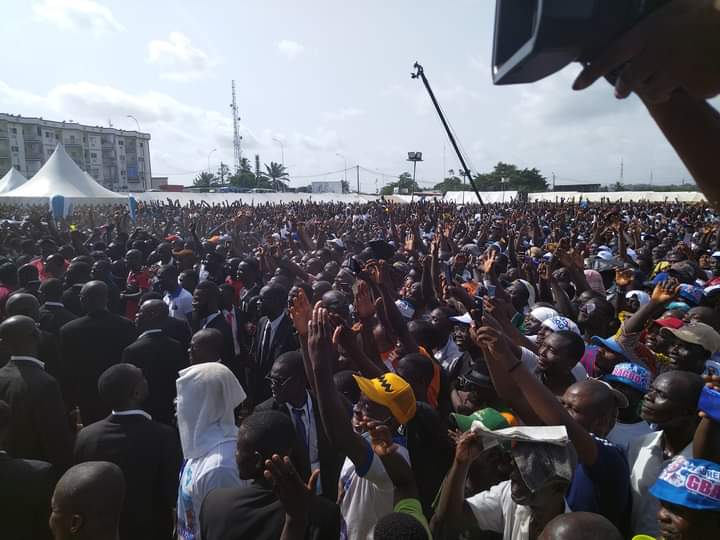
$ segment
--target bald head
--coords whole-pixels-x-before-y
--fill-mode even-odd
[[[605,437],[614,426],[619,405],[626,406],[628,402],[621,403],[620,400],[625,399],[608,385],[595,379],[587,379],[575,383],[566,389],[561,400],[572,417],[588,431],[600,437]]]
[[[122,471],[117,465],[108,462],[96,461],[75,465],[64,474],[56,485],[52,498],[52,514],[50,518],[50,526],[55,540],[64,540],[70,538],[101,540],[117,538],[119,520],[125,494],[125,483]]]
[[[214,362],[219,360],[224,346],[224,339],[222,333],[216,329],[207,328],[196,332],[192,337],[189,352],[190,362],[192,365],[210,362]]]
[[[0,324],[0,340],[5,348],[12,355],[19,355],[36,356],[37,352],[37,345],[39,337],[39,331],[35,322],[32,318],[22,315],[16,315],[7,319]]]
[[[98,380],[98,394],[102,401],[114,411],[121,411],[140,408],[147,395],[147,383],[142,371],[134,365],[126,363],[121,363],[112,366],[103,372]]]
[[[104,282],[95,280],[96,281],[90,281],[83,286],[80,293],[80,298],[84,311],[89,314],[105,311],[107,309],[108,295],[108,287]]]
[[[22,315],[29,317],[35,321],[38,321],[39,317],[39,311],[40,305],[38,300],[34,295],[25,293],[18,293],[10,296],[7,301],[6,306],[6,312],[7,316]]]
[[[572,512],[559,515],[550,522],[545,528],[539,538],[541,540],[622,540],[622,536],[616,527],[606,518],[598,514],[586,512]]]
[[[142,332],[153,329],[159,329],[163,328],[169,316],[168,306],[163,300],[153,299],[142,303],[138,311],[136,321],[138,329]]]

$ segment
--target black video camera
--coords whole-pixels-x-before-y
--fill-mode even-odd
[[[538,81],[560,70],[574,61],[585,63],[648,15],[669,0],[497,0],[493,49],[493,83],[498,85],[528,83]]]

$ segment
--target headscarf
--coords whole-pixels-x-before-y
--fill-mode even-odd
[[[550,318],[559,316],[559,313],[555,310],[551,308],[545,307],[538,307],[531,310],[530,315],[539,322],[541,323]]]
[[[629,298],[635,297],[638,301],[641,307],[649,304],[651,299],[650,295],[643,291],[637,290],[632,290],[627,292],[625,296],[626,299],[631,299]]]
[[[212,362],[194,365],[179,372],[179,377],[176,382],[177,390],[177,421],[184,458],[188,459],[201,457],[220,443],[230,440],[236,440],[237,428],[235,424],[234,409],[246,399],[247,395],[233,373],[225,366],[219,363]]]
[[[561,316],[553,317],[546,320],[541,325],[550,328],[553,332],[562,331],[570,331],[580,336],[582,335],[576,323],[569,319],[565,317]]]
[[[534,288],[528,281],[521,279],[516,280],[518,281],[523,284],[523,285],[527,290],[529,295],[528,300],[528,305],[531,306],[535,304],[535,298],[536,294]]]
[[[584,271],[585,276],[588,283],[593,291],[597,292],[604,295],[606,292],[603,280],[601,274],[595,270],[589,269]]]

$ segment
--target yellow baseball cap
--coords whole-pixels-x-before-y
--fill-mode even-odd
[[[372,401],[388,408],[399,423],[404,424],[411,420],[414,416],[416,411],[416,400],[412,389],[406,381],[395,373],[386,373],[376,378],[372,379],[365,378],[357,375],[353,376],[363,394]]]

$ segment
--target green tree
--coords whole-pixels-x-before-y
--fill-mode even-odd
[[[445,178],[442,182],[435,185],[434,189],[445,193],[449,191],[468,191],[473,188],[468,184],[463,184],[463,180],[458,176],[451,174],[451,176]]]
[[[383,195],[392,195],[395,188],[398,188],[399,192],[405,194],[403,193],[411,194],[417,191],[420,191],[418,184],[412,179],[412,174],[405,172],[398,177],[398,181],[390,183],[382,188],[381,193]]]
[[[196,187],[209,187],[215,183],[217,179],[212,173],[207,172],[203,172],[193,179],[193,185]]]
[[[257,181],[255,173],[252,170],[251,164],[247,158],[242,158],[240,164],[240,169],[230,176],[228,180],[230,184],[236,187],[247,189],[252,189],[257,187]]]
[[[289,180],[288,173],[284,165],[276,162],[271,162],[269,165],[265,164],[266,171],[263,175],[267,177],[269,183],[275,191],[287,191],[288,187],[287,181]]]
[[[499,162],[494,168],[492,172],[484,174],[478,174],[474,178],[479,191],[492,191],[507,190],[527,192],[533,192],[544,191],[549,187],[546,179],[537,168],[527,169],[519,169],[516,165]]]

